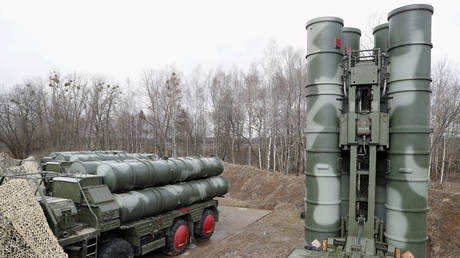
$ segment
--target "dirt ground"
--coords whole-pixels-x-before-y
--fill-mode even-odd
[[[429,205],[430,209],[427,217],[428,224],[429,248],[431,248],[432,257],[460,257],[460,177],[449,178],[449,179],[441,185],[431,182],[429,190]]]
[[[272,210],[272,212],[261,219],[249,225],[243,230],[227,237],[210,248],[199,248],[201,252],[194,252],[191,257],[285,257],[292,248],[303,245],[303,221],[298,216],[303,207],[303,201],[305,190],[304,176],[288,176],[277,173],[263,171],[247,166],[234,165],[226,163],[224,174],[230,181],[230,191],[225,198],[220,199],[220,205],[264,209]],[[432,257],[460,257],[460,178],[451,178],[441,186],[436,183],[430,183],[429,194],[429,202],[430,210],[428,214],[428,221],[429,249]]]
[[[278,206],[279,208],[274,210],[267,215],[246,227],[237,233],[231,235],[209,248],[199,248],[192,257],[285,257],[294,247],[301,246],[303,242],[303,221],[299,218],[299,214],[289,207],[284,207]],[[223,201],[223,205],[227,204]]]
[[[283,174],[264,171],[250,166],[236,165],[225,163],[225,169],[223,175],[229,179],[230,183],[230,190],[226,197],[234,200],[246,202],[249,207],[264,209],[277,209],[279,205],[289,205],[294,207],[299,210],[302,210],[304,205],[305,185],[305,180],[303,176],[287,176]]]

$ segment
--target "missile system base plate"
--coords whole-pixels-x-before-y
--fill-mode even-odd
[[[312,258],[316,257],[341,258],[355,257],[357,258],[361,257],[372,258],[390,258],[395,257],[395,248],[392,246],[382,242],[377,242],[373,239],[366,239],[364,238],[360,240],[360,244],[355,245],[350,243],[356,243],[356,237],[347,237],[347,241],[343,238],[329,238],[327,242],[327,246],[324,251],[322,249],[316,250],[311,250],[301,247],[294,248],[286,258]]]
[[[288,258],[313,258],[317,257],[326,258],[341,258],[356,257],[377,258],[383,258],[381,257],[389,258],[389,257],[393,258],[395,256],[379,256],[377,255],[373,256],[363,255],[360,253],[356,254],[352,254],[350,257],[350,253],[345,252],[341,251],[334,251],[330,252],[326,251],[316,251],[308,250],[304,248],[300,247],[297,248],[294,248],[287,257]]]

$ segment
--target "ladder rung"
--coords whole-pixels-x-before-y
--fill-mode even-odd
[[[97,249],[98,237],[96,236],[92,238],[86,240],[87,245],[86,246],[86,250],[88,250],[90,248],[94,247],[94,251],[90,253],[87,253],[86,256],[88,258],[96,258],[97,256]]]
[[[356,201],[365,202],[369,201],[368,200],[368,198],[366,197],[358,197],[357,196]]]
[[[365,175],[369,174],[369,171],[367,170],[357,170],[357,174]]]

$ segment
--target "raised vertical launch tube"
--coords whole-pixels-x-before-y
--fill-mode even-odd
[[[338,144],[339,121],[338,98],[342,97],[342,77],[343,70],[340,65],[343,57],[342,36],[343,20],[336,17],[320,17],[307,22],[306,28],[307,32],[307,81],[306,88],[307,112],[306,117],[307,123],[305,131],[306,139],[306,181],[305,242],[308,246],[317,239],[321,244],[324,239],[338,236],[340,229],[340,173],[337,165],[340,155]]]
[[[415,257],[426,257],[426,234],[427,195],[429,176],[428,170],[429,162],[430,108],[431,58],[431,19],[433,12],[433,6],[422,4],[399,7],[388,14],[389,26],[389,41],[390,77],[388,82],[390,102],[389,108],[390,118],[390,142],[389,157],[391,166],[387,177],[386,200],[386,226],[385,233],[386,241],[405,252],[409,250]]]

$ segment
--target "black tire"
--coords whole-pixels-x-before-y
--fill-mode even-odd
[[[189,242],[190,236],[190,231],[188,226],[185,220],[181,219],[176,219],[170,229],[170,233],[166,235],[165,245],[163,249],[164,253],[170,256],[175,256],[184,253],[187,248]]]
[[[195,226],[194,234],[195,238],[198,242],[201,242],[209,240],[212,236],[214,232],[215,226],[215,221],[216,217],[214,212],[209,209],[204,210],[204,211],[200,220]],[[212,223],[212,225],[209,224]]]
[[[107,238],[109,239],[102,240],[98,249],[98,258],[132,258],[134,257],[132,245],[127,241],[123,239],[119,238]]]

